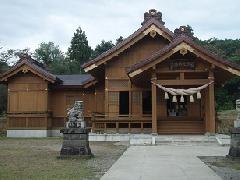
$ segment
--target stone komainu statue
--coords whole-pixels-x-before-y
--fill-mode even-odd
[[[60,152],[60,156],[64,157],[65,156],[73,156],[71,155],[78,156],[92,156],[91,150],[89,146],[89,142],[88,137],[89,130],[90,129],[86,128],[83,114],[83,101],[75,101],[74,106],[68,110],[67,117],[68,115],[68,121],[66,122],[66,126],[65,128],[60,130],[61,133],[63,133],[63,142],[62,147]]]
[[[75,101],[74,106],[72,108],[68,109],[67,118],[68,116],[68,121],[66,123],[66,127],[69,128],[85,128],[85,123],[83,113],[83,101]]]

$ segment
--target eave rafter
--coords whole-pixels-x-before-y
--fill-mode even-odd
[[[9,78],[15,75],[20,72],[24,73],[25,74],[29,72],[29,71],[34,74],[40,77],[45,80],[49,81],[49,82],[53,83],[56,81],[54,80],[42,75],[43,74],[39,73],[26,64],[22,63],[24,64],[22,64],[18,67],[12,71],[11,71],[0,78],[0,81],[7,82]]]
[[[129,38],[132,40],[128,41],[128,37],[126,40],[128,42],[124,43],[123,41],[121,45],[120,43],[120,47],[113,47],[113,48],[117,49],[112,51],[110,48],[109,53],[107,50],[106,54],[101,55],[99,56],[104,56],[99,59],[97,60],[92,60],[92,63],[91,61],[85,65],[82,66],[85,72],[88,72],[98,67],[114,57],[118,56],[119,54],[128,49],[133,45],[142,39],[146,36],[150,35],[153,38],[155,38],[157,34],[158,34],[169,41],[170,42],[172,41],[173,35],[174,34],[169,33],[164,26],[162,27],[158,27],[159,25],[154,24],[154,22],[150,24],[149,24],[146,28],[138,30],[139,32],[135,33],[138,35],[131,35]],[[133,36],[135,37],[131,37],[131,36]]]
[[[190,52],[201,58],[206,61],[210,64],[214,66],[216,66],[229,72],[232,74],[239,76],[240,76],[240,70],[233,68],[234,67],[226,64],[225,64],[202,52],[185,42],[182,42],[167,52],[160,56],[150,63],[148,63],[145,65],[135,69],[134,71],[130,71],[128,74],[131,78],[135,76],[140,74],[146,70],[165,60],[174,54],[178,52],[180,52],[180,54],[184,55]]]

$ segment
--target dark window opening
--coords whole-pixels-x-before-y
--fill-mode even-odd
[[[143,128],[152,128],[152,123],[143,123]]]
[[[119,128],[129,128],[129,124],[127,123],[119,123]]]
[[[142,94],[142,110],[143,114],[151,114],[152,112],[152,104],[151,91],[143,91]]]
[[[131,123],[130,126],[132,128],[141,128],[141,124],[139,123]]]
[[[106,128],[116,128],[116,123],[106,123]]]
[[[129,92],[127,91],[123,91],[119,92],[119,114],[122,115],[128,115],[129,113]]]
[[[176,96],[177,100],[177,102],[172,102],[173,96],[172,97],[171,95],[167,101],[167,112],[168,116],[174,117],[187,116],[187,98],[186,96],[182,96],[184,97],[184,102],[180,102],[180,96]]]

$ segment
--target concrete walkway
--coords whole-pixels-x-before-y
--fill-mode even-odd
[[[109,170],[100,180],[221,180],[221,178],[217,175],[196,156],[225,156],[228,152],[229,147],[220,146],[216,144],[202,145],[178,145],[173,145],[147,146],[130,146],[128,149],[120,158]]]

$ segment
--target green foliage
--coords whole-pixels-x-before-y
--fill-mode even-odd
[[[231,39],[220,40],[215,38],[210,38],[212,39],[202,41],[198,40],[197,39],[197,43],[198,43],[212,52],[218,55],[218,56],[222,56],[224,59],[228,59],[230,61],[240,64],[240,39],[233,40]],[[216,95],[216,109],[219,110],[223,110],[234,109],[235,107],[235,100],[240,98],[240,94],[239,90],[240,86],[240,79],[239,77],[235,77],[227,82],[224,87],[220,87],[216,88],[215,97]]]
[[[89,61],[91,54],[92,51],[90,46],[88,45],[88,41],[84,31],[79,27],[74,34],[73,38],[72,38],[70,46],[68,50],[69,62],[70,63],[71,63],[71,66],[69,66],[71,74],[72,73],[82,73],[81,66],[84,63],[88,61]],[[72,66],[73,63],[74,66]]]
[[[7,107],[7,87],[4,85],[0,84],[0,115],[2,115],[5,111],[6,113]],[[6,71],[9,67],[7,63],[7,59],[3,57],[5,57],[5,53],[4,55],[2,51],[0,54],[0,74]]]
[[[63,53],[60,49],[59,46],[56,45],[52,42],[44,43],[46,42],[44,42],[39,45],[39,47],[35,50],[34,54],[34,58],[44,64],[48,69],[51,73],[56,74],[68,74],[69,72],[69,63],[67,62],[65,57]]]
[[[0,115],[2,115],[5,111],[6,113],[7,107],[7,87],[4,85],[0,84]]]
[[[240,55],[240,39],[233,40],[231,39],[220,40],[215,38],[212,38],[207,40],[201,41],[199,39],[198,43],[216,54],[235,62],[239,63]]]
[[[98,44],[93,52],[92,57],[93,58],[95,58],[104,52],[105,52],[113,47],[115,45],[111,42],[113,41],[106,41],[102,40],[100,44]]]
[[[44,43],[46,42],[44,42],[39,45],[39,46],[35,51],[34,55],[35,59],[43,63],[48,67],[50,67],[53,62],[56,61],[60,61],[64,59],[64,55],[63,54],[59,48],[59,46],[57,46],[52,42]]]
[[[195,37],[194,41],[211,52],[227,60],[240,64],[240,39],[228,39],[222,40],[215,38],[211,38],[207,40],[200,40],[196,38]],[[239,90],[240,86],[240,78],[238,77],[234,77],[225,84],[224,87],[216,87],[215,91],[216,105],[216,109],[219,110],[225,110],[234,109],[235,107],[235,100],[240,98],[240,94]]]

